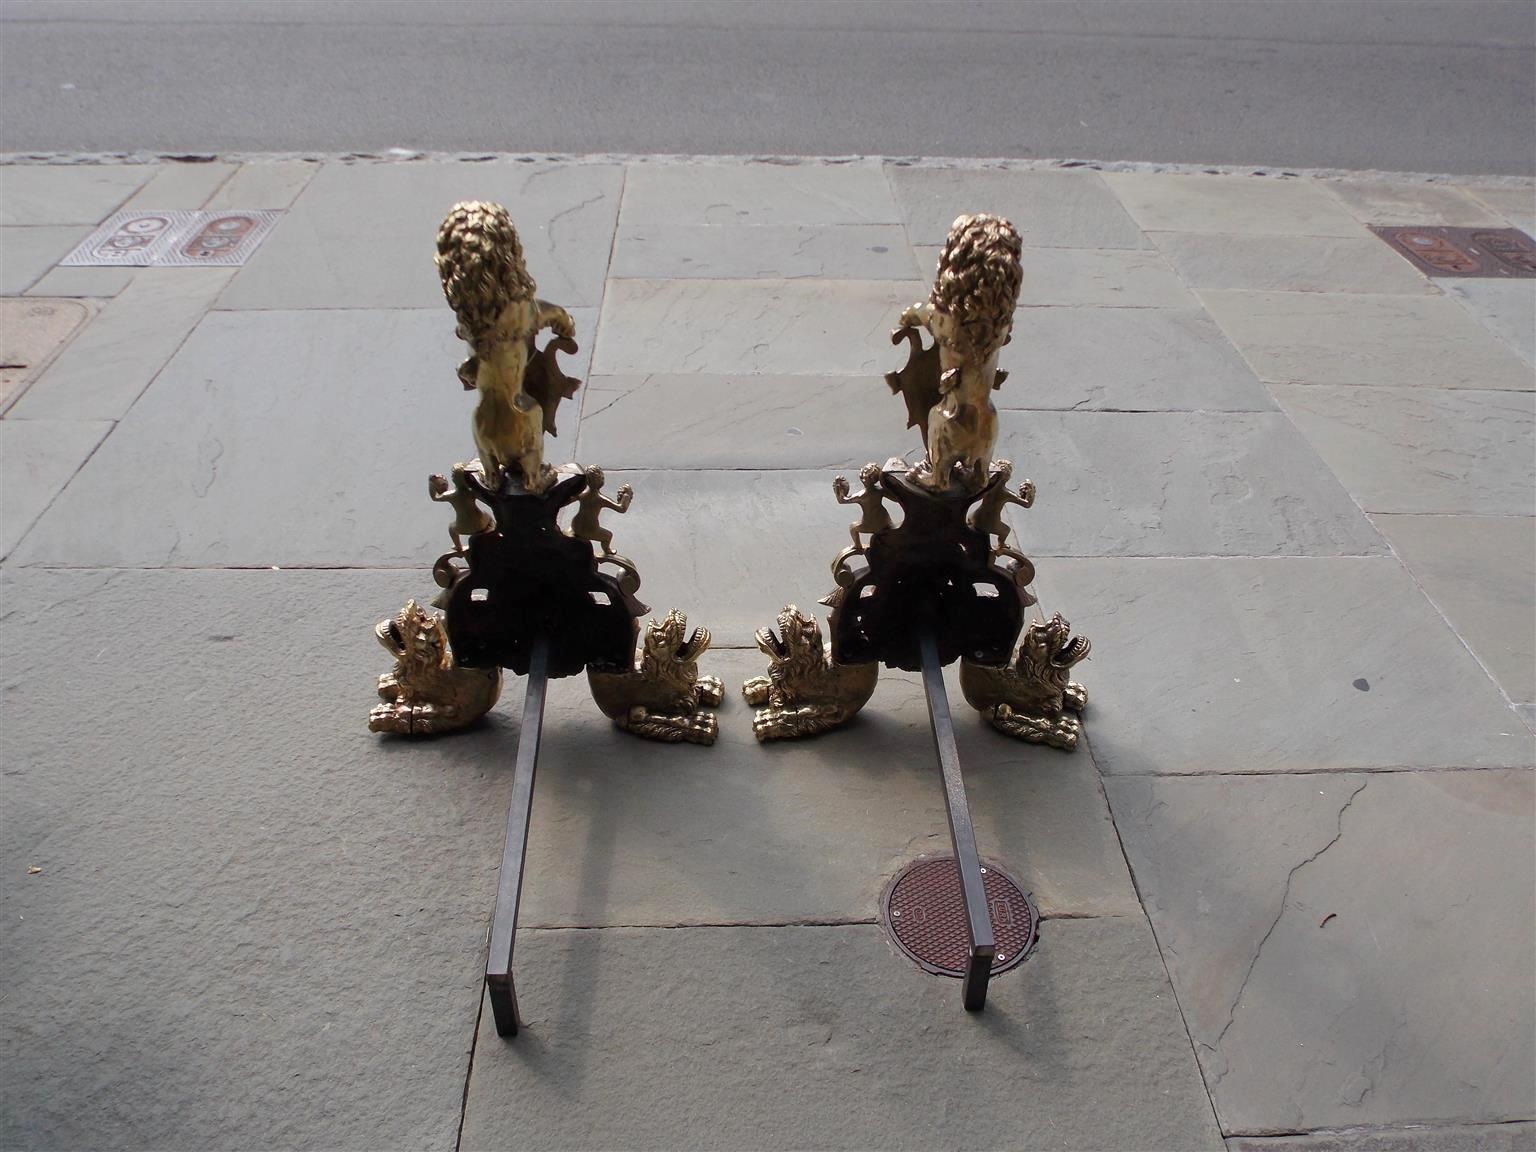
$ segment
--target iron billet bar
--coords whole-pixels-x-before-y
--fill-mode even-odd
[[[996,947],[972,821],[967,801],[943,673],[933,629],[925,627],[920,636],[922,676],[936,750],[940,762],[953,847],[960,878],[967,919],[970,954],[962,985],[963,1006],[970,1011],[983,1010]]]
[[[515,1037],[521,1026],[513,975],[513,957],[529,825],[548,682],[549,641],[541,634],[533,643],[526,683],[526,692],[495,907],[491,929],[485,980],[498,1034],[505,1038]]]

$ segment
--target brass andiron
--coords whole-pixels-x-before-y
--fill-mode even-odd
[[[451,509],[450,549],[432,565],[439,616],[410,601],[398,617],[379,623],[375,633],[397,663],[379,682],[380,703],[369,716],[370,730],[408,735],[436,734],[464,727],[485,714],[498,698],[503,668],[528,678],[486,981],[499,1034],[511,1037],[519,1028],[511,959],[547,680],[586,672],[594,703],[622,730],[659,742],[713,744],[722,689],[719,679],[700,676],[697,661],[709,647],[710,633],[702,627],[689,632],[685,615],[675,609],[639,630],[648,608],[636,598],[641,579],[634,563],[613,550],[613,533],[599,522],[603,512],[627,513],[634,494],[627,484],[606,496],[602,468],[570,464],[554,467],[544,461],[544,436],[555,435],[558,404],[574,395],[580,383],[563,373],[557,357],[576,353],[573,322],[564,308],[538,300],[515,226],[501,205],[467,201],[451,208],[438,233],[436,261],[444,291],[471,354],[457,369],[462,386],[479,394],[471,425],[478,456],[428,480],[428,496]],[[568,530],[558,520],[565,509],[573,509]],[[536,339],[545,329],[553,334],[541,348]]]
[[[1037,493],[1028,479],[1013,489],[1011,462],[993,458],[998,423],[992,395],[1008,375],[997,367],[999,352],[1009,341],[1022,275],[1022,243],[1011,223],[997,216],[979,214],[958,217],[948,234],[929,299],[904,310],[891,342],[908,344],[908,363],[885,377],[890,389],[905,400],[909,424],[922,436],[924,456],[915,466],[900,457],[863,466],[857,494],[842,475],[833,480],[834,497],[861,513],[849,529],[851,541],[832,561],[834,588],[821,602],[829,607],[830,653],[815,620],[791,604],[755,638],[769,660],[768,675],[745,681],[743,693],[755,710],[754,733],[761,741],[817,735],[850,720],[872,696],[880,665],[922,673],[949,805],[952,836],[966,902],[973,949],[963,995],[968,1009],[984,1005],[992,936],[942,677],[942,667],[959,660],[963,695],[998,732],[1070,751],[1078,741],[1087,691],[1069,679],[1069,670],[1088,655],[1090,645],[1059,616],[1024,627],[1026,610],[1033,605],[1034,565],[1014,543],[1003,513],[1008,504],[1030,509]],[[896,526],[886,501],[902,510]]]

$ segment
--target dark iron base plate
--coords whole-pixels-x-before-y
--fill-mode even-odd
[[[881,918],[888,935],[901,951],[930,974],[962,977],[969,954],[966,914],[959,874],[952,856],[922,857],[902,869],[887,885],[881,900]],[[1038,941],[1038,912],[1017,882],[990,861],[983,861],[982,872],[997,949],[991,970],[994,975],[1015,967],[1026,958]]]

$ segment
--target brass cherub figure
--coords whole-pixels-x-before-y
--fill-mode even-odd
[[[883,502],[883,497],[879,487],[881,468],[879,464],[872,462],[865,465],[858,474],[863,488],[857,496],[850,496],[850,488],[845,476],[837,475],[832,483],[838,504],[859,506],[862,513],[861,519],[849,526],[854,550],[862,550],[861,533],[871,535],[890,527],[892,522]]]
[[[1028,565],[1032,577],[1034,567],[1023,554],[1007,545],[1012,529],[1003,517],[1004,508],[1009,504],[1015,504],[1025,509],[1031,508],[1035,498],[1035,485],[1030,481],[1025,479],[1016,495],[1009,487],[1012,471],[1011,461],[999,458],[991,463],[991,473],[1000,478],[999,482],[989,489],[970,514],[967,521],[971,527],[997,539],[992,551],[993,558],[1009,557],[1019,566]]]
[[[543,464],[543,434],[554,431],[554,417],[560,398],[573,394],[576,384],[554,371],[535,352],[534,337],[546,327],[567,342],[574,337],[574,323],[564,308],[535,299],[536,285],[525,267],[521,242],[505,207],[487,202],[461,202],[451,209],[438,232],[436,261],[446,298],[458,318],[458,334],[469,343],[472,354],[459,368],[461,383],[481,394],[473,419],[474,437],[488,486],[498,487],[502,470],[515,471],[527,492],[540,493],[553,481],[553,470]]]
[[[904,370],[886,375],[890,388],[905,395],[911,425],[924,432],[926,459],[912,474],[914,480],[934,490],[946,490],[957,480],[971,491],[984,485],[997,433],[997,415],[990,394],[1007,376],[996,367],[999,351],[1010,341],[1012,321],[1022,281],[1021,240],[1011,223],[997,215],[962,215],[953,224],[939,259],[936,278],[928,301],[910,306],[902,314],[892,343],[911,342],[911,358]],[[923,350],[916,329],[925,327],[934,339],[933,347]]]
[[[598,545],[604,558],[614,556],[611,531],[602,527],[600,523],[601,512],[606,509],[622,514],[627,512],[633,497],[633,488],[627,484],[621,485],[617,491],[617,501],[610,499],[601,492],[605,479],[603,469],[594,465],[586,468],[587,487],[578,500],[578,509],[571,522],[570,533],[574,537],[592,542]]]
[[[834,494],[839,504],[859,506],[861,510],[861,518],[850,525],[851,545],[837,554],[831,566],[835,580],[841,588],[852,578],[848,560],[866,551],[860,533],[872,536],[891,527],[892,521],[885,507],[880,486],[881,466],[871,461],[861,469],[859,475],[862,486],[860,493],[851,496],[847,479],[841,475],[835,477],[833,483]]]
[[[463,553],[465,549],[464,538],[494,528],[494,520],[478,503],[466,480],[469,471],[476,470],[478,460],[467,464],[457,462],[451,470],[452,484],[441,474],[432,474],[428,480],[429,496],[433,501],[448,503],[454,512],[454,520],[448,530],[456,552]]]

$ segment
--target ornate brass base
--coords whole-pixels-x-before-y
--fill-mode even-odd
[[[586,671],[595,703],[621,729],[658,742],[712,744],[718,732],[712,709],[722,701],[720,680],[699,675],[697,660],[711,643],[708,629],[688,631],[686,617],[676,609],[647,625],[642,639],[638,622],[649,610],[634,595],[641,581],[633,562],[611,551],[611,534],[597,523],[601,510],[627,511],[632,493],[623,485],[615,502],[601,494],[602,470],[570,464],[554,471],[543,488],[531,492],[517,475],[500,474],[496,485],[487,484],[479,460],[454,466],[452,489],[442,477],[433,478],[429,495],[454,506],[453,550],[438,559],[432,573],[442,590],[432,603],[446,610],[441,619],[411,603],[399,619],[379,624],[379,639],[397,658],[397,671],[381,679],[380,692],[389,703],[373,710],[371,729],[406,734],[448,731],[468,723],[494,705],[503,668],[527,675],[536,638],[545,638],[548,676],[554,678]],[[577,505],[569,532],[557,523],[562,509]]]
[[[935,490],[895,458],[883,467],[870,463],[861,472],[864,490],[852,497],[842,476],[833,481],[838,502],[859,505],[864,516],[851,527],[855,544],[840,553],[833,567],[837,588],[821,601],[831,607],[829,654],[816,620],[790,604],[778,615],[777,626],[756,633],[757,645],[770,660],[768,674],[743,683],[744,698],[755,707],[754,733],[760,741],[817,735],[850,720],[872,696],[881,664],[913,671],[920,669],[919,636],[931,633],[940,665],[959,659],[965,697],[995,729],[1028,742],[1069,750],[1076,746],[1088,693],[1067,675],[1091,647],[1059,615],[1023,629],[1025,609],[1036,602],[1025,585],[1034,577],[1034,564],[1007,544],[1008,528],[1000,522],[1001,505],[1008,500],[1029,506],[1035,494],[1027,480],[1017,498],[1007,490],[1010,462],[996,460],[979,483],[958,480]],[[905,513],[895,528],[881,502],[894,501]],[[1016,653],[1012,644],[1022,629],[1025,635]]]

